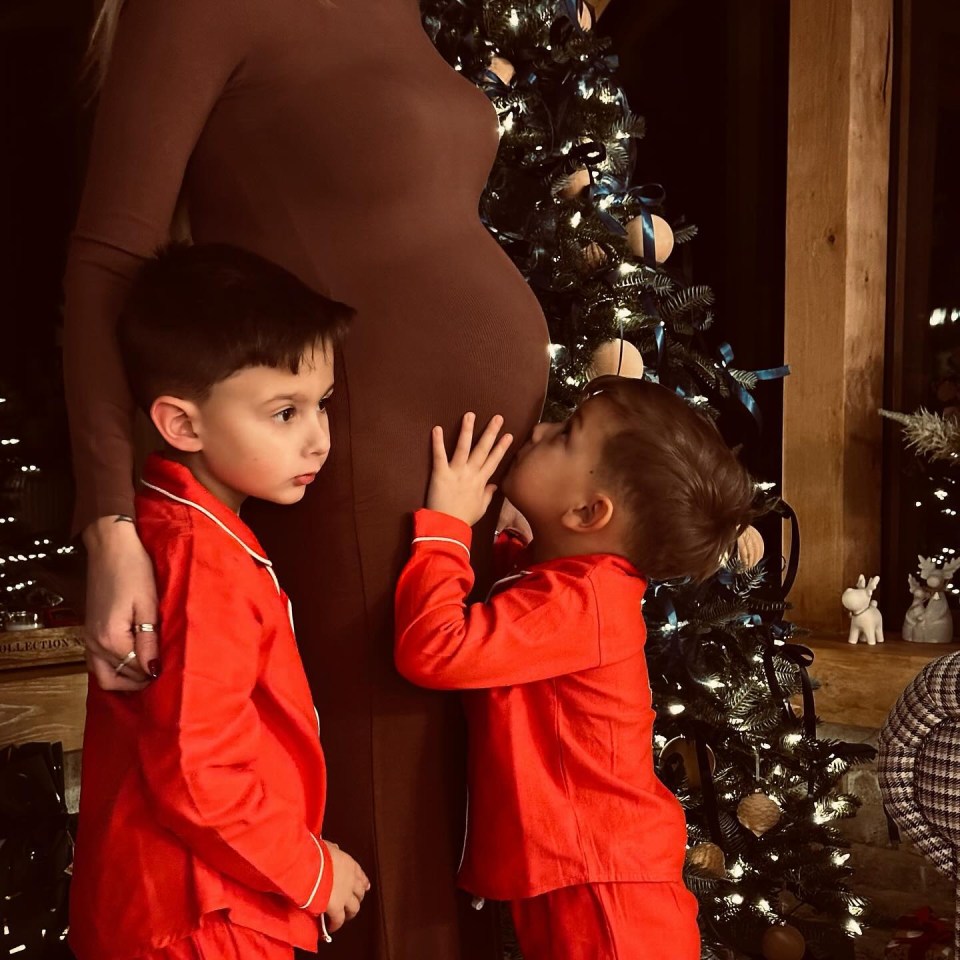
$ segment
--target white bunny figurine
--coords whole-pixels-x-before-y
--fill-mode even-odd
[[[845,588],[842,594],[841,601],[851,618],[851,624],[848,643],[857,644],[861,635],[869,646],[884,641],[882,627],[882,616],[877,607],[877,601],[870,599],[879,581],[879,576],[871,577],[868,583],[861,573],[854,588]]]

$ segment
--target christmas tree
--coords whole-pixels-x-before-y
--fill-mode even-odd
[[[551,332],[552,373],[546,417],[567,415],[591,376],[601,373],[643,374],[669,386],[716,420],[732,405],[760,417],[750,392],[760,378],[784,375],[782,368],[754,373],[733,368],[731,350],[715,336],[710,287],[687,283],[669,261],[674,246],[694,239],[696,228],[668,218],[663,188],[630,182],[644,121],[632,113],[617,79],[609,41],[594,31],[593,12],[577,0],[421,0],[425,27],[444,58],[489,95],[499,119],[501,147],[480,207],[484,222],[530,283],[544,309]],[[838,789],[848,767],[873,756],[870,748],[819,739],[808,670],[812,657],[783,616],[791,571],[781,585],[779,571],[755,562],[761,548],[756,530],[742,536],[738,552],[708,584],[652,583],[645,602],[650,670],[658,719],[655,738],[661,777],[686,808],[689,836],[687,882],[700,898],[704,956],[762,955],[776,959],[848,955],[865,905],[850,889],[851,869],[833,821],[853,815],[859,801]],[[761,482],[757,485],[758,508],[793,516]],[[799,534],[794,529],[792,569],[799,556]]]

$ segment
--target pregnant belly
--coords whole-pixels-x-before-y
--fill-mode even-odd
[[[359,385],[361,396],[384,395],[385,390],[403,394],[405,410],[435,423],[471,408],[481,416],[508,411],[496,408],[506,403],[524,408],[527,421],[531,405],[539,407],[545,394],[549,364],[547,327],[540,305],[526,282],[496,242],[478,225],[479,236],[474,230],[458,240],[426,245],[364,267],[335,293],[356,308],[357,314],[344,351],[353,388]]]

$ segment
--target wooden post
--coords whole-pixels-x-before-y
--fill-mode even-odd
[[[882,394],[885,321],[893,0],[795,0],[791,3],[786,241],[785,356],[793,371],[785,383],[783,492],[799,515],[803,547],[800,569],[792,595],[794,621],[823,631],[846,629],[839,593],[862,573],[868,576],[880,572],[881,421],[877,413]]]

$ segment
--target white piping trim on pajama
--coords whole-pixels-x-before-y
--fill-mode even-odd
[[[470,557],[470,549],[462,542],[453,538],[434,536],[415,537],[412,542],[415,544],[419,542],[443,542],[457,545],[466,551],[468,558]]]
[[[320,869],[315,883],[310,895],[305,903],[299,909],[307,909],[316,895],[322,879],[325,867],[325,855],[322,845],[316,837],[311,834],[311,837],[315,843],[320,854]]]

